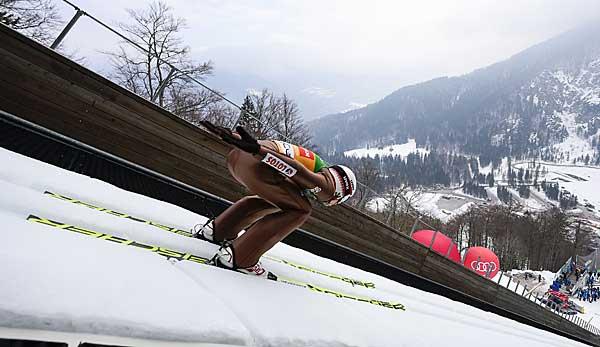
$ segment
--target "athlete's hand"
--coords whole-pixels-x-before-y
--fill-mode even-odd
[[[259,154],[260,146],[257,140],[253,137],[241,126],[237,126],[236,129],[237,132],[242,139],[237,139],[236,137],[222,138],[227,142],[249,153],[254,154]]]
[[[240,126],[236,127],[237,134],[233,133],[230,129],[223,127],[215,125],[207,121],[201,121],[200,124],[204,126],[209,131],[213,133],[218,136],[226,142],[252,154],[256,154],[259,152],[260,146],[257,141],[249,134],[248,134],[244,128]]]

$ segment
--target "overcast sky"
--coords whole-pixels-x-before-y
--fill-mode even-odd
[[[464,74],[509,57],[517,52],[594,18],[599,19],[600,0],[506,0],[502,1],[480,0],[415,0],[411,1],[287,0],[240,1],[218,0],[168,0],[176,15],[186,19],[188,28],[181,34],[196,60],[213,60],[216,73],[206,81],[238,101],[248,90],[268,88],[278,93],[285,93],[297,101],[305,118],[309,119],[377,101],[400,87],[438,77]],[[83,17],[66,42],[69,48],[77,48],[81,55],[89,56],[88,65],[97,64],[95,51],[114,47],[116,41],[111,35]],[[143,7],[149,2],[140,0],[116,1],[96,0],[71,0],[84,10],[111,24],[128,19],[125,9]],[[62,12],[66,20],[74,13],[61,3]]]

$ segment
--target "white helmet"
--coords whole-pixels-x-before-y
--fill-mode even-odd
[[[345,166],[341,165],[335,165],[330,167],[329,168],[331,173],[334,179],[335,187],[335,192],[334,194],[338,200],[337,204],[341,204],[355,194],[356,190],[357,183],[355,175],[352,170]]]

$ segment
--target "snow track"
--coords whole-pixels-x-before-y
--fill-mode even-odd
[[[148,224],[53,197],[43,192],[51,191],[128,215],[184,230],[206,219],[179,207],[122,190],[106,183],[67,171],[0,149],[0,159],[4,165],[0,170],[0,212],[2,244],[0,248],[0,278],[7,279],[0,288],[0,332],[49,330],[59,332],[123,337],[137,341],[178,341],[181,345],[216,344],[255,346],[424,346],[479,344],[484,340],[487,346],[523,345],[530,346],[578,346],[583,344],[432,294],[281,244],[267,254],[328,273],[371,282],[376,287],[353,286],[343,281],[264,258],[263,264],[276,274],[351,295],[402,303],[407,310],[395,310],[363,302],[346,299],[276,282],[259,279],[189,261],[170,260],[154,252],[26,220],[32,215],[138,242],[205,257],[214,253],[216,246]]]

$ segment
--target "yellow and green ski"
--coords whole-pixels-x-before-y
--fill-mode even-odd
[[[183,230],[140,218],[127,214],[105,208],[60,194],[47,191],[45,191],[44,194],[54,198],[73,203],[74,204],[84,206],[91,209],[118,217],[123,218],[142,223],[173,233],[188,237],[192,237],[194,235],[189,231]],[[287,260],[265,255],[264,258],[293,267],[297,269],[328,277],[332,279],[340,280],[353,286],[358,286],[368,288],[375,288],[375,284],[371,282],[355,279],[344,276],[322,271],[303,265],[292,262]]]
[[[182,252],[170,249],[119,237],[98,231],[88,229],[33,215],[27,217],[28,221],[45,225],[57,229],[88,236],[99,239],[147,250],[168,258],[180,261],[188,261],[200,264],[205,264],[209,261],[207,258],[189,253]],[[269,279],[282,283],[305,288],[317,293],[330,295],[341,299],[345,299],[362,302],[381,307],[396,310],[406,310],[403,304],[385,301],[371,298],[352,295],[339,292],[318,286],[305,282],[286,278],[278,277]]]

